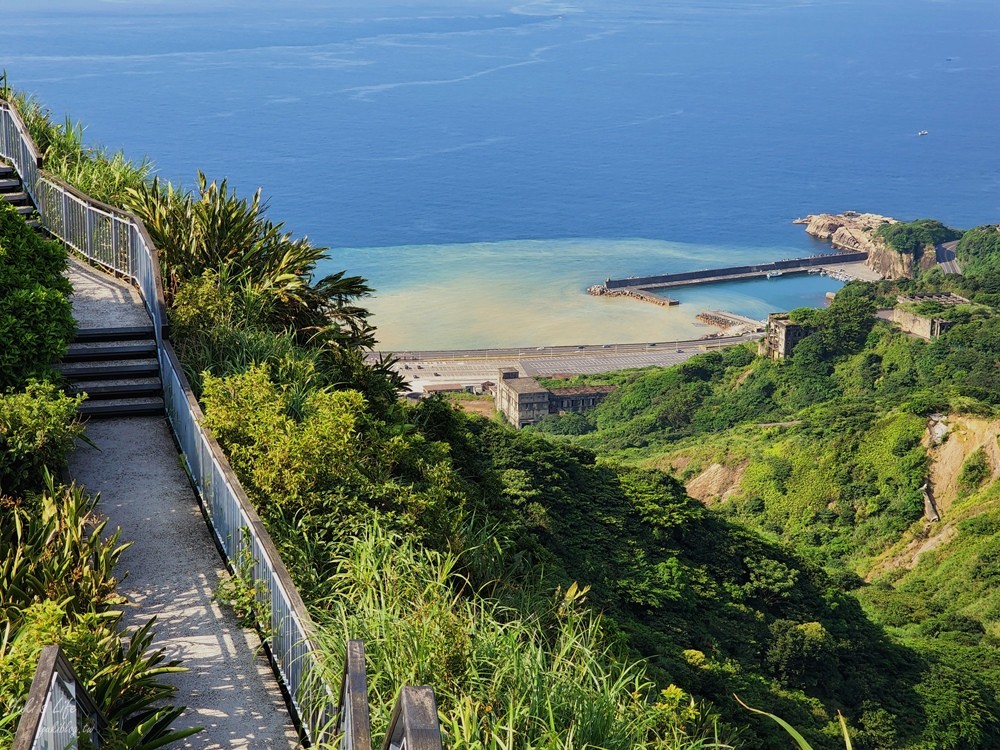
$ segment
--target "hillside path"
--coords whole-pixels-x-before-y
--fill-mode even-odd
[[[168,659],[180,659],[188,671],[163,678],[178,688],[174,702],[188,707],[174,728],[201,726],[205,729],[184,741],[185,748],[297,748],[298,740],[276,680],[256,635],[241,628],[229,608],[221,608],[212,597],[226,572],[180,460],[165,416],[91,419],[86,434],[98,449],[81,443],[69,459],[69,477],[102,498],[97,508],[122,530],[122,540],[134,543],[123,555],[119,568],[119,593],[127,598],[126,623],[135,627],[155,616],[156,647],[165,648]],[[74,286],[73,311],[81,327],[151,324],[137,293],[128,285],[73,261],[68,274]]]

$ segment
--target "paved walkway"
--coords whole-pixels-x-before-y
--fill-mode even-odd
[[[91,421],[86,432],[99,450],[81,443],[70,459],[69,476],[92,492],[101,494],[99,508],[133,545],[123,555],[119,570],[119,592],[128,599],[126,619],[129,625],[139,625],[155,615],[156,646],[165,648],[168,658],[180,658],[188,671],[163,678],[177,687],[175,702],[188,708],[174,727],[204,726],[205,730],[185,740],[185,748],[292,748],[298,744],[284,701],[256,635],[239,628],[232,613],[211,599],[225,571],[180,460],[164,417],[133,417]],[[69,273],[75,289],[73,305],[80,327],[150,325],[136,293],[129,286],[74,262]]]

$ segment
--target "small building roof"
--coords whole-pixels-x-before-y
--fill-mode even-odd
[[[549,391],[538,383],[534,378],[507,378],[502,381],[504,385],[510,388],[515,392],[520,394],[539,393],[548,393]]]
[[[423,388],[424,393],[458,392],[464,391],[465,387],[461,384],[449,383],[444,384],[432,384],[424,385]]]

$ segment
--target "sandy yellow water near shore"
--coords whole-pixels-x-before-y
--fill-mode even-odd
[[[697,286],[670,292],[683,303],[669,308],[634,300],[588,296],[586,288],[607,278],[671,272],[807,255],[803,247],[728,247],[674,243],[652,240],[532,240],[471,244],[348,249],[335,252],[323,272],[343,267],[367,277],[378,292],[365,302],[373,314],[381,349],[414,349],[592,344],[697,338],[717,330],[694,319],[705,309],[724,309],[762,319],[767,312],[823,302],[824,293],[841,286],[833,280],[810,276]]]

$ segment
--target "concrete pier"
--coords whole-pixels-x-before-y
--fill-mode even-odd
[[[627,290],[634,291],[644,291],[717,282],[767,277],[785,274],[803,273],[812,268],[863,261],[868,257],[866,252],[850,252],[806,257],[759,264],[719,268],[669,274],[619,279],[608,279],[602,286],[609,291]]]
[[[605,286],[601,285],[597,285],[589,288],[588,293],[595,296],[619,297],[621,296],[634,298],[661,306],[671,306],[679,304],[678,300],[668,297],[654,294],[641,287],[635,287],[620,289],[609,289]]]

